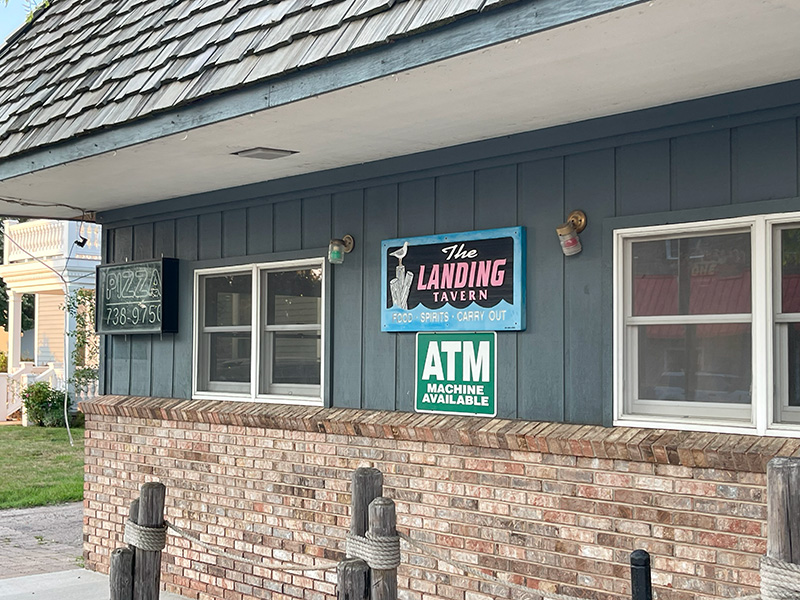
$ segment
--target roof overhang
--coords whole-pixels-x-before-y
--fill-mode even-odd
[[[800,79],[800,6],[790,0],[656,0],[649,2],[600,2],[581,2],[583,13],[575,13],[574,3],[548,1],[515,3],[491,15],[492,23],[477,18],[422,36],[413,37],[373,52],[288,77],[268,85],[230,93],[185,109],[3,162],[0,166],[0,196],[42,206],[3,203],[3,214],[71,218],[85,211],[105,211],[258,182],[271,181],[443,148],[786,81]],[[238,157],[233,153],[255,146],[292,150],[298,153],[272,161]],[[507,41],[496,43],[484,33],[465,42],[463,36],[489,31]],[[557,6],[570,6],[570,16],[558,11]],[[451,56],[456,48],[474,49]]]

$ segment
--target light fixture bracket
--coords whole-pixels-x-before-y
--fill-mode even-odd
[[[587,224],[587,218],[584,212],[580,210],[574,210],[567,216],[567,222],[571,223],[576,233],[582,232],[585,228]]]
[[[342,239],[343,244],[345,253],[349,253],[353,250],[354,246],[354,239],[352,235],[346,234]]]

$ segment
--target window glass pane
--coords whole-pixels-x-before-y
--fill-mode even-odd
[[[267,304],[267,325],[281,325],[316,324],[321,323],[321,311],[322,307],[321,294],[322,288],[321,284],[322,268],[314,268],[301,270],[269,272],[265,272]]]
[[[205,326],[229,326],[250,325],[251,321],[252,293],[252,277],[250,273],[244,274],[212,276],[204,277],[205,291]]]
[[[211,333],[204,336],[209,352],[209,381],[214,382],[250,382],[251,333]]]
[[[262,376],[262,388],[261,393],[270,393],[270,384],[283,384],[320,385],[321,361],[321,337],[319,332],[281,332],[265,332],[263,343],[264,359],[269,361],[271,369],[271,383],[268,376]]]
[[[788,367],[788,407],[800,407],[800,324],[796,323],[786,324],[788,336],[788,346],[787,351]]]
[[[640,326],[638,330],[638,399],[643,400],[654,400],[749,404],[751,400],[751,324],[727,323],[719,324]]]
[[[781,231],[781,258],[782,312],[789,313],[795,313],[800,312],[800,229],[785,229]]]
[[[749,313],[751,309],[751,259],[750,236],[747,232],[632,243],[633,299],[633,316]]]
[[[285,384],[292,383],[315,385],[320,385],[321,347],[320,335],[313,333],[274,333],[273,338],[273,383]]]

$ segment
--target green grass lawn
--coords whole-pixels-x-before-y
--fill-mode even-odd
[[[25,427],[9,425],[0,427],[0,509],[36,506],[82,500],[83,496],[84,430],[73,428],[74,447],[70,447],[66,429],[62,428]]]

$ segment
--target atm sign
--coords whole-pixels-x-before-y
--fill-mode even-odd
[[[418,332],[417,336],[416,359],[416,412],[485,416],[495,416],[497,412],[496,401],[496,332],[463,333],[459,332],[437,333]]]

